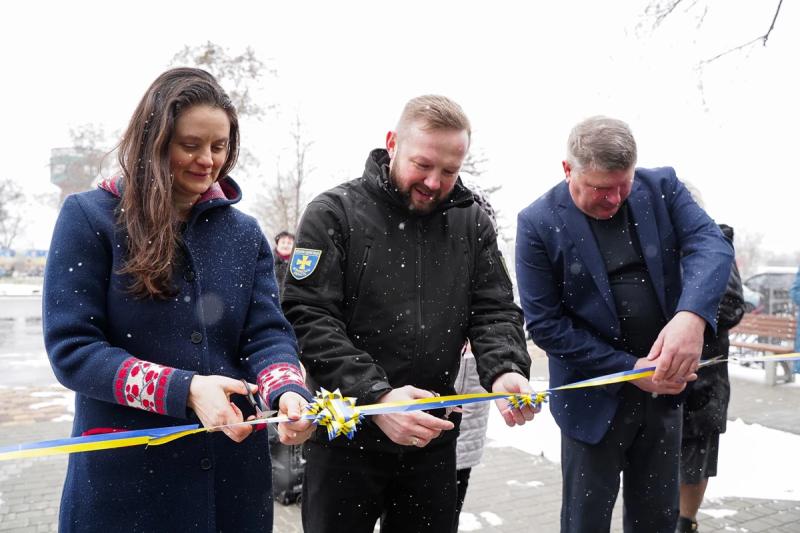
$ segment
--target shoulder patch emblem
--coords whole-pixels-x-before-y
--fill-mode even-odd
[[[293,278],[297,280],[302,280],[311,275],[317,266],[321,257],[322,251],[313,249],[296,248],[291,258],[290,271]]]

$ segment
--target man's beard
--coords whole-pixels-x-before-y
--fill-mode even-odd
[[[421,207],[414,205],[411,194],[411,189],[404,191],[399,187],[397,179],[394,165],[390,165],[389,172],[389,179],[390,183],[401,197],[402,201],[407,207],[408,210],[414,212],[422,214],[427,214],[433,211],[441,202],[441,198],[435,197],[428,205]]]

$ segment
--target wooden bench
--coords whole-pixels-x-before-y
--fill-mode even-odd
[[[743,317],[741,322],[729,332],[730,346],[738,349],[740,355],[745,356],[749,354],[786,354],[795,352],[794,344],[797,327],[797,322],[794,316],[768,315],[746,313]],[[777,368],[779,364],[783,371],[781,381],[786,382],[794,381],[793,362],[764,362],[767,384],[774,385],[778,382]]]

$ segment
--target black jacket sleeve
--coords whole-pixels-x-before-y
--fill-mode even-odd
[[[381,396],[391,390],[385,371],[375,363],[369,354],[355,347],[348,336],[344,315],[344,280],[347,258],[343,240],[347,234],[347,225],[341,209],[328,198],[318,198],[308,205],[298,228],[296,248],[322,251],[318,263],[311,275],[299,280],[292,275],[290,266],[286,277],[282,304],[285,315],[294,327],[301,353],[301,362],[305,365],[312,386],[331,390],[340,389],[343,395],[355,397],[360,405],[373,403]]]
[[[471,290],[470,320],[468,334],[476,361],[481,384],[487,391],[491,390],[492,383],[501,373],[516,372],[529,378],[531,362],[527,350],[523,327],[522,310],[514,303],[512,283],[502,256],[497,245],[497,235],[487,215],[479,210],[480,231],[479,244],[475,258],[475,274]]]
[[[717,317],[718,325],[718,329],[727,331],[735,326],[741,321],[745,311],[745,305],[741,277],[735,261],[731,265],[731,270],[727,285],[719,306]],[[732,244],[733,236],[733,228],[725,225],[720,225],[723,234]]]

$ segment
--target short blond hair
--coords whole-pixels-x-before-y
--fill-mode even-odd
[[[424,95],[413,98],[406,103],[397,125],[398,132],[404,129],[412,123],[419,123],[422,130],[449,130],[466,131],[469,139],[471,135],[471,126],[469,120],[460,105],[445,96],[435,95]]]

